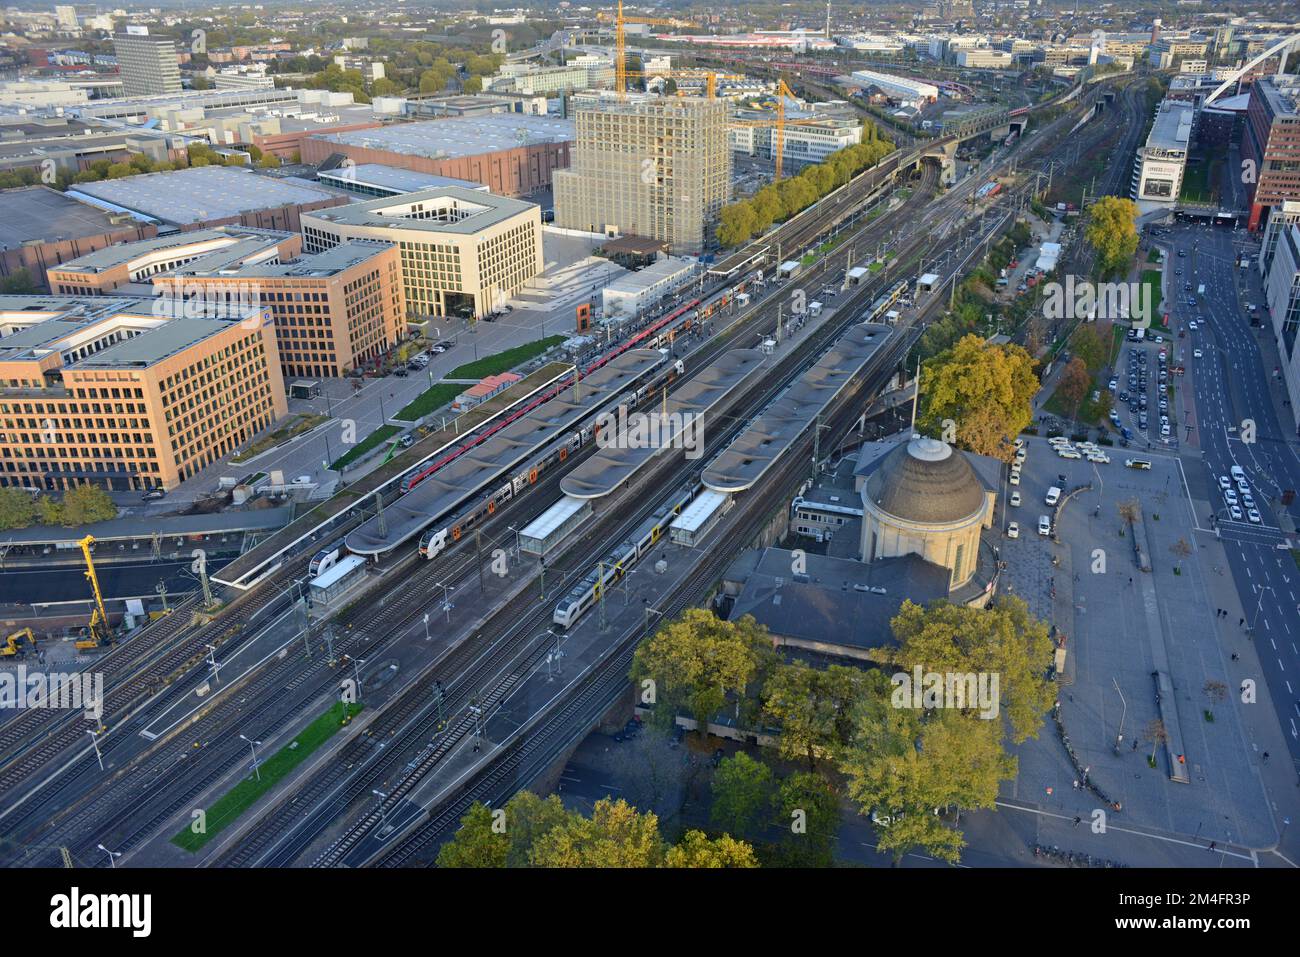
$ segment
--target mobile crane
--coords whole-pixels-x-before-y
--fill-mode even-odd
[[[89,624],[87,637],[74,643],[78,651],[87,651],[96,649],[110,643],[113,637],[93,561],[92,550],[95,540],[93,536],[87,535],[78,542],[83,554],[86,565],[85,576],[91,585],[95,604]]]

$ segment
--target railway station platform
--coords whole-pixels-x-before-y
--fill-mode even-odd
[[[523,468],[549,444],[559,440],[568,432],[576,432],[605,406],[620,400],[657,367],[665,364],[665,357],[655,349],[631,349],[584,377],[580,382],[507,425],[479,445],[442,466],[384,509],[382,522],[377,515],[346,536],[347,547],[352,553],[377,556],[391,551],[472,500],[494,494],[494,483],[510,484],[518,492],[535,478],[527,473],[511,477],[511,470]]]
[[[735,493],[747,490],[759,482],[777,460],[786,453],[807,429],[814,428],[818,417],[850,384],[862,382],[873,363],[881,357],[884,347],[895,338],[895,329],[883,324],[858,324],[851,327],[774,402],[749,424],[733,442],[709,464],[702,476],[705,487],[720,493]]]
[[[709,415],[726,407],[732,397],[763,372],[766,356],[758,349],[734,349],[725,353],[683,385],[659,407],[646,413],[658,415],[663,424],[654,442],[633,442],[618,434],[598,440],[599,449],[562,480],[561,489],[566,495],[579,499],[595,499],[609,495],[664,449],[680,441],[689,422],[707,422]]]

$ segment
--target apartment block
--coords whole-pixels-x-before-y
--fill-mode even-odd
[[[203,312],[155,298],[0,296],[0,486],[53,490],[91,483],[112,490],[170,489],[270,427],[287,412],[269,309],[211,309]]]
[[[153,278],[154,287],[165,297],[191,304],[198,302],[228,307],[265,307],[273,323],[281,373],[285,379],[337,377],[384,354],[401,339],[407,321],[398,246],[386,243],[347,241],[320,253],[281,260],[271,259],[230,267],[218,252]]]
[[[407,313],[413,316],[461,316],[478,318],[496,309],[543,270],[541,211],[535,204],[460,187],[447,186],[307,213],[302,216],[304,247],[309,252],[322,252],[354,239],[393,243],[400,251],[400,269]]]
[[[146,31],[116,34],[113,38],[114,50],[117,58],[125,96],[153,96],[180,92],[181,86],[175,41],[169,37],[151,36]]]
[[[729,104],[720,100],[668,97],[630,97],[623,101],[610,95],[595,106],[578,109],[572,167],[553,174],[557,226],[610,235],[624,233],[667,242],[673,254],[698,254],[705,249],[722,207],[731,197],[732,150],[728,138]]]

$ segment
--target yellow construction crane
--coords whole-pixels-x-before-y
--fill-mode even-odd
[[[619,0],[615,20],[615,88],[620,97],[625,96],[627,75],[625,52],[625,23],[671,26],[691,26],[690,22],[674,19],[631,17],[624,17],[622,0]],[[610,20],[609,13],[597,12],[597,20]]]
[[[795,98],[793,93],[781,77],[777,83],[775,112],[776,116],[774,120],[765,119],[755,120],[731,119],[729,123],[739,126],[773,126],[775,131],[773,144],[774,170],[774,181],[779,181],[783,174],[784,137],[786,125],[816,125],[819,121],[814,119],[796,120],[785,120],[785,105],[786,97]]]
[[[83,554],[86,565],[85,575],[92,587],[95,605],[89,625],[89,635],[87,639],[76,642],[76,649],[81,650],[91,650],[109,643],[112,636],[108,618],[93,562],[92,550],[95,540],[93,536],[87,535],[78,542]]]

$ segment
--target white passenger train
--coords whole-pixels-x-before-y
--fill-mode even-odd
[[[569,591],[557,605],[553,614],[553,623],[566,630],[599,600],[601,592],[614,584],[641,558],[654,546],[666,531],[671,522],[693,498],[701,486],[694,484],[681,489],[641,525],[629,539],[609,553],[599,565]]]
[[[594,431],[592,426],[585,426],[580,430],[570,433],[544,450],[538,459],[521,469],[510,479],[481,501],[466,505],[460,512],[447,518],[445,522],[437,522],[420,537],[419,554],[426,559],[433,559],[451,542],[457,542],[468,530],[495,513],[497,509],[535,484],[546,470],[566,461],[569,456],[591,441]]]

